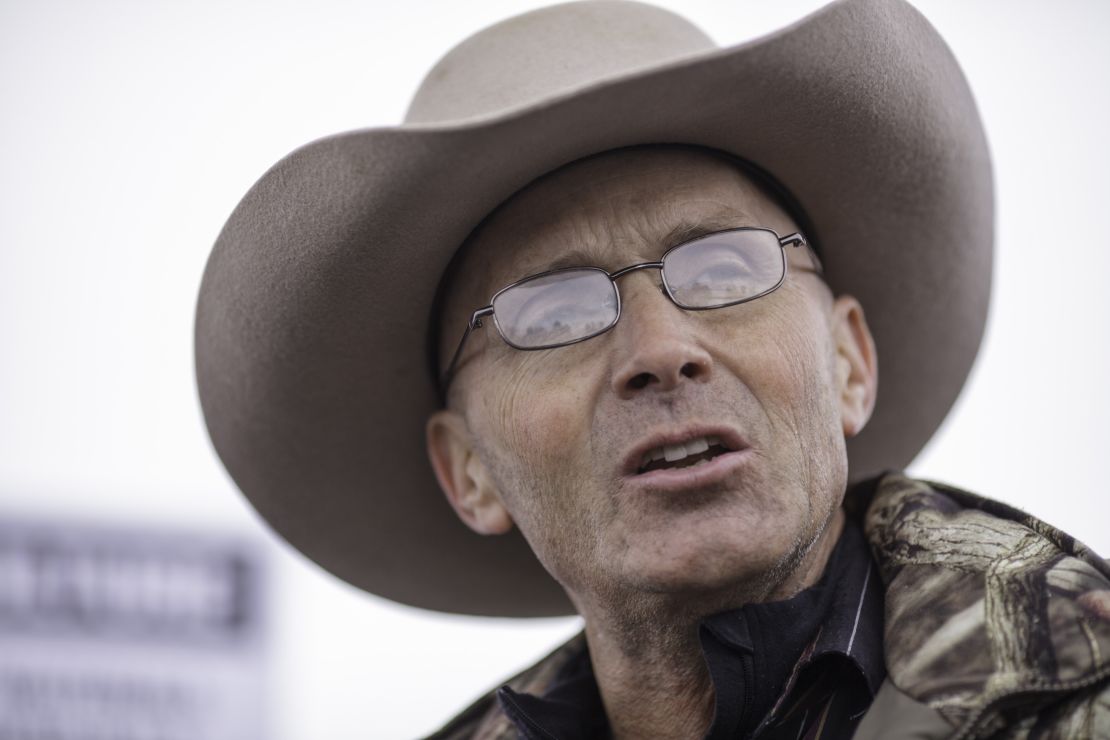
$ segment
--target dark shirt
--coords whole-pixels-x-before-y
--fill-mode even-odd
[[[750,738],[825,740],[850,737],[886,674],[883,659],[883,594],[877,571],[862,532],[849,519],[819,582],[787,600],[746,606],[708,616],[699,622],[699,639],[715,692],[715,716],[706,740]],[[601,740],[610,736],[610,729],[586,647],[565,665],[543,697],[514,691],[506,684],[496,695],[504,711],[527,740]]]

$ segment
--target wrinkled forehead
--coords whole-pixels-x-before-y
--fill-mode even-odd
[[[579,161],[540,178],[502,204],[469,239],[463,256],[450,276],[455,292],[469,294],[480,303],[504,284],[544,270],[577,265],[591,265],[612,270],[634,262],[655,260],[671,246],[707,232],[741,226],[763,226],[784,234],[799,230],[798,224],[774,196],[735,163],[709,150],[674,146],[618,150]]]

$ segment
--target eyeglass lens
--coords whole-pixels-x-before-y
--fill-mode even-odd
[[[714,233],[681,246],[667,254],[663,261],[663,280],[671,295],[680,306],[697,309],[719,307],[756,297],[776,287],[784,275],[784,255],[777,236],[771,231],[758,229]]]
[[[620,305],[614,282],[604,270],[589,267],[560,270],[525,280],[500,292],[492,301],[494,319],[501,334],[510,344],[522,349],[536,349],[570,343],[594,336],[612,327],[619,317]],[[778,237],[773,231],[753,228],[714,233],[672,249],[663,259],[662,278],[666,289],[677,304],[685,308],[699,309],[721,307],[758,297],[776,288],[785,275],[785,259]]]
[[[521,348],[533,349],[573,342],[600,333],[614,324],[619,314],[619,302],[614,284],[604,271],[594,268],[574,268],[546,274],[520,283],[499,293],[492,302],[495,321],[500,332],[509,343]]]

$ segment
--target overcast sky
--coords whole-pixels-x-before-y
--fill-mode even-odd
[[[192,326],[196,292],[210,246],[232,207],[264,170],[293,148],[323,135],[353,128],[396,125],[421,77],[447,48],[486,24],[546,3],[307,0],[279,2],[0,1],[0,441],[0,513],[220,530],[262,541],[272,556],[275,587],[272,704],[273,738],[409,737],[430,730],[500,679],[530,663],[580,627],[575,618],[518,622],[440,616],[388,603],[337,582],[272,537],[236,492],[207,442],[193,381]],[[995,288],[986,338],[970,381],[944,427],[910,469],[913,474],[947,481],[1026,508],[1108,554],[1110,543],[1103,462],[1109,446],[1110,244],[1104,226],[1110,201],[1110,151],[1103,138],[1110,129],[1110,5],[1099,2],[923,1],[916,4],[950,43],[978,99],[994,157],[998,206]],[[661,2],[694,21],[723,45],[735,44],[799,18],[822,2]]]

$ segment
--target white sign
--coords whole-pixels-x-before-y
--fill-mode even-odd
[[[265,737],[265,575],[260,550],[236,540],[191,533],[0,520],[0,740],[246,740]]]

